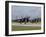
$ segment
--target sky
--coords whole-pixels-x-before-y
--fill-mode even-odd
[[[32,18],[34,18],[38,16],[40,17],[41,15],[41,7],[31,6],[20,6],[12,5],[11,9],[12,7],[11,11],[12,15],[11,13],[12,19],[12,20],[16,19],[16,15],[18,19],[20,17],[23,16],[21,17],[30,16]]]

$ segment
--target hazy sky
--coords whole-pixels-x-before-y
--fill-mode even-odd
[[[16,19],[16,16],[21,17],[19,16],[24,16],[22,17],[26,16],[30,16],[31,18],[34,17],[34,18],[38,16],[40,17],[41,15],[41,7],[29,6],[19,6],[13,5],[11,10],[12,14],[11,17],[12,15],[12,19]]]

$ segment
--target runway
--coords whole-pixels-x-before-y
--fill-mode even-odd
[[[21,23],[23,24],[18,23],[14,23],[11,25],[18,26],[27,26],[36,27],[34,26],[39,27],[41,27],[41,24],[37,24],[27,23],[28,24]]]

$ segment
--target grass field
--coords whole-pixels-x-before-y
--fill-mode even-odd
[[[42,27],[37,27],[25,26],[16,26],[12,25],[12,31],[17,31],[28,30],[40,30],[41,28]]]
[[[41,28],[41,26],[19,26],[22,25],[42,25],[39,23],[31,23],[23,24],[25,23],[19,24],[21,23],[12,22],[12,31],[19,31],[30,30],[40,30]]]

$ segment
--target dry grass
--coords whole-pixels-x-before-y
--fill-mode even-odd
[[[16,26],[12,25],[12,31],[19,31],[30,30],[40,30],[42,28],[40,27],[36,27],[24,26]]]

